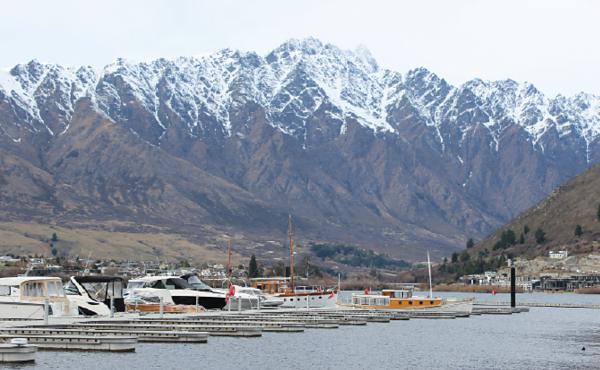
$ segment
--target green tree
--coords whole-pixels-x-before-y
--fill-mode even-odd
[[[524,224],[523,230],[523,234],[526,234],[524,235],[528,234],[528,233],[530,230],[529,226],[526,224],[525,226]]]
[[[451,258],[451,262],[454,263],[458,262],[458,254],[459,253],[456,252],[452,253]]]
[[[525,242],[525,238],[523,233],[521,233],[519,239],[519,244],[524,244]]]
[[[52,242],[56,242],[58,241],[58,237],[56,233],[53,233],[51,239]]]
[[[470,259],[470,255],[466,250],[462,252],[460,256],[460,260],[461,262],[465,262],[469,260]]]
[[[248,273],[249,278],[255,278],[259,277],[258,265],[257,264],[256,258],[254,254],[252,254],[250,259]]]
[[[537,243],[540,244],[546,241],[546,235],[542,228],[538,228],[535,232],[535,238]]]
[[[51,250],[52,256],[55,257],[57,256],[57,249],[53,247]]]
[[[505,242],[506,245],[512,245],[516,244],[516,235],[513,230],[509,229],[502,233],[502,238]]]
[[[471,238],[470,237],[466,243],[466,248],[469,249],[473,248],[475,244],[473,239]]]
[[[574,231],[574,235],[578,237],[580,237],[583,233],[582,226],[579,224],[577,224]]]

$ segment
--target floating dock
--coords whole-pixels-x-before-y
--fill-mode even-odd
[[[280,333],[301,333],[307,330],[322,329],[336,329],[342,326],[384,325],[393,321],[403,320],[456,319],[465,318],[471,315],[510,315],[528,311],[527,307],[512,308],[505,305],[475,304],[471,312],[431,309],[397,310],[360,309],[343,307],[332,309],[289,309],[234,311],[211,311],[189,314],[119,314],[111,318],[51,317],[47,325],[43,325],[38,321],[5,321],[0,323],[0,340],[9,341],[16,338],[27,338],[30,347],[19,347],[28,349],[18,349],[8,344],[0,348],[1,359],[33,357],[36,349],[53,350],[81,350],[119,352],[133,352],[138,342],[161,343],[208,343],[209,336],[222,336],[248,338],[261,337],[265,332]]]
[[[0,343],[0,363],[15,363],[13,364],[21,363],[34,362],[36,353],[38,348],[36,345],[28,344]],[[24,342],[23,341],[15,341],[23,343]]]

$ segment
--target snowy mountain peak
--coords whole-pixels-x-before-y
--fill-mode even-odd
[[[583,93],[570,97],[548,98],[531,83],[510,80],[490,81],[475,79],[456,87],[425,68],[416,68],[403,75],[380,67],[369,51],[363,45],[350,52],[314,38],[288,40],[263,57],[253,52],[225,49],[200,57],[183,57],[136,63],[120,58],[96,73],[91,67],[69,68],[33,60],[0,74],[0,100],[13,105],[36,132],[42,127],[51,132],[66,130],[76,99],[89,96],[101,111],[119,123],[141,118],[149,139],[158,143],[171,126],[183,124],[191,138],[213,130],[231,136],[236,129],[232,124],[230,115],[248,103],[257,104],[264,108],[268,123],[290,135],[304,137],[311,118],[319,111],[331,119],[331,124],[344,126],[347,120],[352,119],[375,132],[398,133],[405,120],[413,120],[430,128],[443,149],[452,129],[463,132],[481,124],[487,128],[497,147],[503,131],[512,124],[522,127],[535,147],[547,132],[555,130],[562,136],[576,135],[590,144],[600,136],[600,97]],[[131,116],[138,105],[146,112],[143,118]]]

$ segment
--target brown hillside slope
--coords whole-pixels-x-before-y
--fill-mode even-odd
[[[571,253],[582,253],[598,247],[597,243],[600,239],[600,221],[597,215],[600,199],[600,165],[595,165],[558,188],[547,198],[522,213],[517,217],[476,245],[472,250],[472,255],[477,255],[481,252],[488,254],[495,255],[504,253],[516,256],[533,257],[547,254],[548,250],[566,248]],[[516,233],[516,244],[504,248],[494,248],[495,244],[501,239],[502,232],[510,229]],[[535,233],[538,228],[544,231],[546,240],[540,243],[536,241]],[[575,235],[575,229],[578,224],[582,227],[583,233],[580,237]],[[523,232],[525,239],[523,244],[519,243],[520,236]],[[529,232],[525,234],[524,229],[527,224]]]

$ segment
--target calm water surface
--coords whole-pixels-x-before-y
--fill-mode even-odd
[[[312,369],[406,369],[429,368],[472,369],[600,369],[600,310],[575,309],[533,308],[530,312],[521,314],[475,316],[467,319],[394,321],[388,324],[369,323],[366,327],[343,326],[338,329],[308,329],[303,333],[264,333],[262,338],[231,338],[209,337],[209,344],[138,344],[136,352],[119,354],[86,352],[39,352],[36,364],[19,367],[41,369],[135,369],[139,368],[150,369]],[[528,302],[600,303],[600,296],[565,294],[519,294],[518,299]],[[474,296],[479,300],[509,300],[509,295],[440,293],[439,296]],[[586,351],[580,350],[585,345]]]

